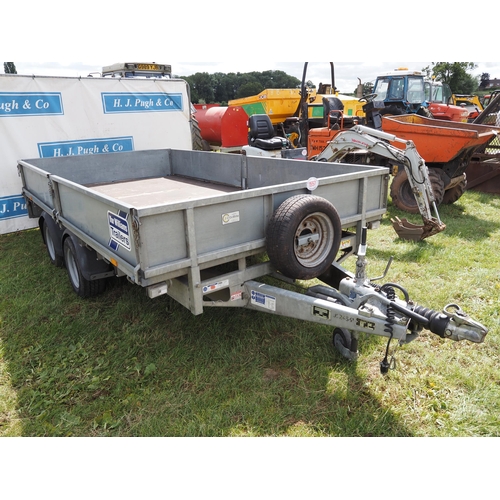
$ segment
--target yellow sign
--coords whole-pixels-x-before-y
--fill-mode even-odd
[[[138,64],[137,67],[138,70],[155,71],[160,69],[159,65],[155,64]]]

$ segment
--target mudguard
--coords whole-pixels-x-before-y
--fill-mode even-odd
[[[98,258],[96,251],[89,248],[83,245],[81,240],[70,232],[66,230],[62,239],[63,243],[65,238],[70,237],[73,241],[77,257],[81,272],[84,278],[90,281],[115,275],[113,266],[105,261]]]

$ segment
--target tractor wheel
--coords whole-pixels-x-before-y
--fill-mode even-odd
[[[452,204],[456,202],[464,193],[466,189],[467,183],[465,175],[462,180],[457,184],[453,187],[445,191],[444,196],[442,202],[444,204]]]
[[[400,107],[395,105],[390,105],[379,111],[380,116],[381,115],[400,115],[404,114],[404,110]]]
[[[292,279],[310,280],[319,276],[328,270],[339,250],[342,230],[340,218],[336,209],[330,202],[323,198],[308,194],[293,196],[284,201],[276,210],[272,216],[267,228],[266,241],[267,252],[270,260],[276,269],[284,275]]]
[[[397,173],[392,182],[390,190],[391,199],[397,208],[406,212],[415,214],[419,213],[418,205],[413,194],[407,175],[406,170],[402,169]],[[437,207],[441,204],[444,194],[444,182],[439,172],[432,168],[428,170],[429,179],[431,184]]]
[[[209,151],[211,150],[210,146],[208,142],[202,138],[201,131],[199,124],[194,115],[191,116],[192,123],[191,127],[192,139],[192,144],[193,150],[204,151]]]

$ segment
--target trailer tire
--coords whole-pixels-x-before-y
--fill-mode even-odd
[[[44,219],[42,219],[41,226],[41,231],[43,240],[46,247],[49,258],[52,264],[58,267],[64,267],[64,260],[63,256],[59,254],[56,248],[56,244],[53,233],[48,222]]]
[[[93,297],[98,295],[104,291],[106,287],[106,279],[89,280],[84,277],[81,270],[81,266],[78,255],[71,237],[67,236],[65,239],[63,245],[64,259],[71,285],[77,295],[83,298]]]
[[[390,192],[391,198],[395,206],[399,209],[409,213],[415,214],[419,213],[418,205],[413,194],[407,175],[406,170],[402,169],[396,175],[391,183]],[[437,207],[442,203],[444,195],[444,182],[440,174],[436,169],[431,168],[427,170]]]
[[[306,280],[316,278],[328,270],[339,250],[342,230],[340,218],[336,209],[330,202],[319,196],[305,194],[293,196],[284,201],[276,210],[272,216],[267,228],[266,237],[266,246],[268,255],[271,262],[276,269],[288,278]]]
[[[448,190],[446,190],[443,197],[442,204],[452,204],[456,202],[464,193],[466,189],[467,183],[465,176],[458,184]]]

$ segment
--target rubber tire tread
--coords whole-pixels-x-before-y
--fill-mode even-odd
[[[46,247],[48,257],[49,257],[51,264],[61,268],[64,267],[64,259],[62,256],[58,255],[54,247],[54,256],[52,256],[49,248],[50,244],[48,237],[53,241],[53,236],[51,233],[50,228],[47,223],[43,220],[42,225],[41,232],[44,243]],[[53,248],[54,246],[53,242],[52,244]]]
[[[390,194],[393,204],[399,209],[408,213],[417,214],[419,213],[418,205],[412,192],[406,171],[407,170],[400,170],[393,179],[390,189]],[[436,169],[431,168],[427,170],[437,207],[441,204],[445,193],[444,188],[444,182],[440,174]]]
[[[79,285],[74,283],[70,273],[70,266],[68,262],[66,262],[66,267],[68,272],[68,276],[73,289],[78,296],[85,298],[94,297],[105,291],[107,281],[106,279],[88,280],[84,277],[81,271],[81,265],[78,259],[78,255],[76,251],[71,237],[67,237],[64,241],[63,248],[64,246],[64,254],[65,258],[67,251],[71,252],[76,268],[79,280]]]
[[[209,143],[203,139],[200,126],[198,120],[193,116],[191,117],[192,123],[191,128],[192,142],[192,146],[193,150],[200,151],[210,151],[211,149]]]
[[[334,329],[332,338],[332,342],[334,347],[337,348],[336,343],[336,338],[339,338],[340,342],[346,349],[351,350],[352,340],[352,338],[351,333],[347,330],[339,327]]]
[[[285,276],[292,279],[308,280],[318,277],[329,269],[339,250],[340,246],[342,230],[340,218],[336,209],[330,202],[319,196],[305,194],[292,196],[284,201],[275,211],[268,225],[266,233],[266,247],[269,258],[274,267]],[[304,218],[316,212],[324,213],[330,220],[333,227],[333,241],[330,249],[325,259],[315,267],[305,267],[295,258],[294,245],[295,231]]]
[[[442,204],[452,204],[456,202],[464,193],[466,189],[467,184],[467,180],[463,179],[460,183],[456,185],[453,188],[446,190],[443,197]]]
[[[390,105],[380,110],[379,113],[382,116],[389,115],[387,116],[392,116],[403,115],[405,111],[396,105]]]

